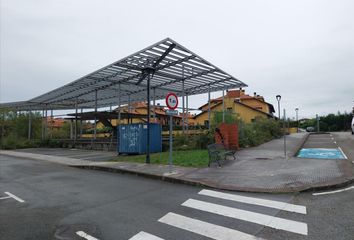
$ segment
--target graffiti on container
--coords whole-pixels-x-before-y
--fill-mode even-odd
[[[138,143],[139,134],[139,130],[140,126],[139,125],[133,126],[135,125],[131,125],[128,132],[124,132],[123,137],[124,140],[125,138],[128,142],[128,147],[130,148],[134,148]]]

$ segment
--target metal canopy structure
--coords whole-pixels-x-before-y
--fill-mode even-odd
[[[171,39],[167,38],[142,50],[98,70],[70,83],[27,101],[0,104],[0,108],[12,108],[18,110],[41,110],[48,109],[57,110],[66,109],[89,108],[106,107],[116,105],[122,105],[130,102],[143,101],[147,100],[146,94],[149,88],[152,90],[154,99],[164,99],[168,92],[174,92],[179,96],[186,96],[248,86],[234,77],[218,68]]]

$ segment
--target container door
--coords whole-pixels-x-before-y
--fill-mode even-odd
[[[140,147],[141,149],[139,138],[140,140],[140,131],[141,125],[139,124],[130,124],[128,125],[122,125],[120,128],[120,145],[119,143],[120,149],[120,153],[140,153]]]

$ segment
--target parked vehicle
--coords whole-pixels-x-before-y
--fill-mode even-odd
[[[308,132],[314,132],[315,130],[315,128],[311,126],[309,127],[307,127],[306,130]]]

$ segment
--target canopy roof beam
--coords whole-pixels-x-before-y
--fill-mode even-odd
[[[146,100],[142,93],[146,92],[149,84],[156,92],[156,100],[161,100],[168,91],[176,92],[178,96],[182,96],[182,92],[189,95],[205,93],[233,88],[246,87],[246,84],[205,60],[196,54],[169,38],[163,40],[129,56],[104,67],[77,80],[27,101],[0,104],[0,108],[13,108],[19,110],[39,110],[47,106],[55,110],[68,109],[75,109],[75,104],[80,108],[94,108],[94,103],[95,91],[100,91],[100,96],[97,100],[97,106],[102,107],[108,107],[113,104],[116,105],[117,97],[116,85],[121,84],[121,90],[119,96],[122,97],[120,104],[126,104],[128,100],[126,96],[130,95],[132,102]],[[151,68],[153,71],[149,73],[141,70]],[[150,84],[146,75],[151,74]],[[183,81],[184,89],[180,86]],[[184,68],[184,75],[181,74]]]

